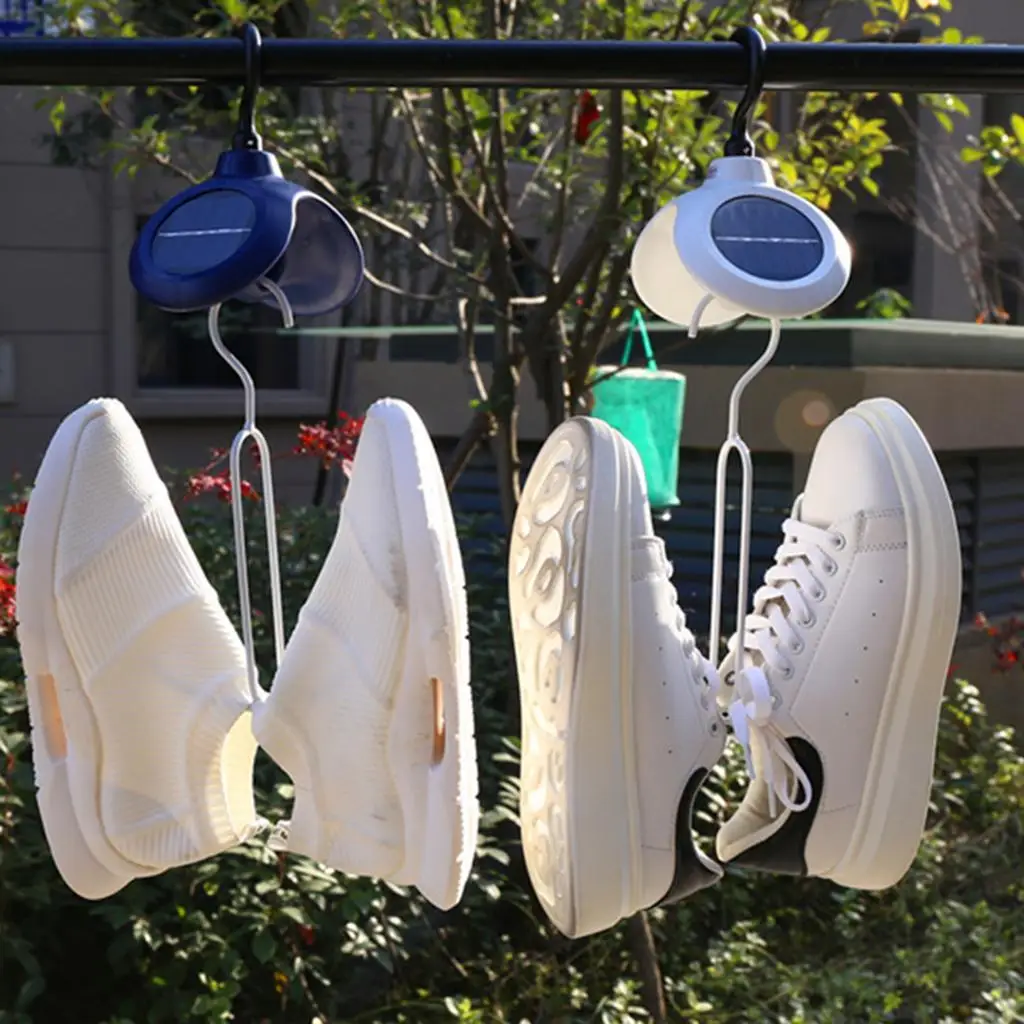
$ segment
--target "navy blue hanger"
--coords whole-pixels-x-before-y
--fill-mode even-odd
[[[200,310],[232,299],[278,305],[273,293],[261,282],[269,279],[279,287],[296,315],[323,315],[346,305],[355,297],[364,277],[364,255],[356,233],[336,209],[316,194],[284,179],[275,156],[264,151],[255,126],[255,105],[260,83],[261,36],[257,28],[250,23],[244,28],[245,82],[232,148],[219,157],[213,177],[175,196],[147,221],[134,244],[130,260],[130,278],[137,291],[154,305],[173,312]]]

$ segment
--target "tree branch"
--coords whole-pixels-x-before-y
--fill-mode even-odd
[[[319,185],[333,197],[343,203],[345,211],[359,217],[408,242],[430,261],[439,265],[454,273],[471,281],[480,288],[486,288],[486,281],[438,253],[412,234],[412,232],[371,209],[354,203],[344,202],[335,185],[324,175],[311,168],[300,158],[291,153],[286,155]],[[284,156],[286,152],[281,146],[277,148]]]
[[[534,335],[542,334],[545,326],[569,299],[588,269],[595,253],[611,236],[620,224],[619,200],[624,174],[623,131],[623,106],[621,90],[612,90],[609,106],[609,133],[607,171],[605,189],[600,206],[584,237],[569,260],[564,272],[553,280],[542,304],[530,315],[524,328],[524,337],[531,339]]]
[[[449,493],[453,490],[459,478],[482,443],[492,435],[494,427],[493,418],[485,407],[476,411],[469,425],[459,439],[444,469],[444,480]]]

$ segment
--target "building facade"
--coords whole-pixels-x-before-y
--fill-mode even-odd
[[[179,467],[201,465],[210,447],[226,445],[241,414],[237,383],[194,325],[144,306],[127,280],[128,253],[141,223],[177,185],[143,173],[134,179],[109,170],[59,166],[45,137],[51,129],[39,89],[0,88],[0,190],[5,208],[0,260],[0,479],[17,470],[31,476],[61,416],[92,396],[113,395],[123,399],[142,422],[158,462]],[[875,199],[839,204],[833,213],[852,239],[857,255],[854,279],[840,314],[850,314],[859,296],[889,287],[910,297],[917,316],[953,321],[973,321],[979,304],[977,280],[988,280],[1012,322],[1024,322],[1017,283],[1024,243],[1017,220],[1008,215],[995,218],[999,230],[988,230],[980,207],[978,171],[954,166],[955,147],[987,120],[1008,121],[1018,97],[965,97],[971,112],[952,138],[925,114],[905,130],[908,155],[891,160],[882,176],[883,196],[905,196],[921,206],[915,216],[899,216]],[[341,401],[357,411],[382,394],[399,394],[414,400],[436,437],[457,437],[465,424],[468,395],[461,371],[435,347],[433,358],[422,358],[431,347],[386,338],[379,344],[344,346],[358,366]],[[252,361],[260,393],[260,415],[274,446],[289,447],[297,421],[321,419],[330,400],[330,369],[338,351],[337,338],[315,335],[261,346]],[[1001,0],[973,0],[956,4],[963,29],[994,42],[1024,42],[1024,14]],[[283,493],[305,494],[311,469],[291,462],[280,469]],[[1009,206],[1015,209],[1024,190],[1016,170],[1003,176]],[[990,268],[965,267],[963,254],[973,248],[994,254]],[[523,422],[527,436],[543,431],[543,418],[527,403]],[[841,38],[857,38],[859,16],[834,28]],[[786,130],[786,97],[780,99],[779,128]]]

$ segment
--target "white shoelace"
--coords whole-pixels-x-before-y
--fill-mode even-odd
[[[674,631],[680,640],[683,656],[687,659],[704,688],[701,700],[702,707],[711,715],[718,717],[718,699],[722,686],[717,667],[700,653],[693,635],[687,625],[685,615],[678,602],[678,592],[671,581],[674,571],[674,566],[668,558],[664,541],[658,537],[664,571],[662,583],[675,615]]]
[[[792,812],[806,810],[813,796],[810,780],[772,719],[777,699],[768,677],[775,674],[788,679],[795,669],[789,655],[801,654],[805,645],[799,629],[814,626],[815,616],[812,603],[822,600],[826,594],[820,576],[832,576],[838,568],[826,549],[840,550],[846,543],[841,535],[789,518],[783,524],[784,541],[776,553],[775,564],[766,572],[764,585],[754,594],[753,611],[745,620],[744,655],[755,657],[755,663],[744,666],[734,677],[735,695],[728,709],[735,737],[742,747],[749,779],[756,779],[751,744],[755,735],[763,751],[762,769],[768,792],[770,816],[776,817],[779,804]],[[776,778],[776,762],[782,766],[782,778]],[[729,648],[735,650],[739,638],[733,636]]]

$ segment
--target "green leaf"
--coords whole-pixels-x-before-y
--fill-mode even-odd
[[[265,930],[256,933],[253,939],[252,946],[253,953],[257,959],[262,963],[267,963],[272,959],[276,951],[277,944],[275,939],[269,931]]]
[[[1011,116],[1011,126],[1019,143],[1024,144],[1024,116],[1014,112]]]
[[[49,119],[55,133],[60,135],[63,129],[66,111],[66,103],[62,96],[56,100],[49,112]]]
[[[239,22],[245,19],[247,15],[247,6],[244,0],[217,0],[218,4],[230,20],[235,22]]]

